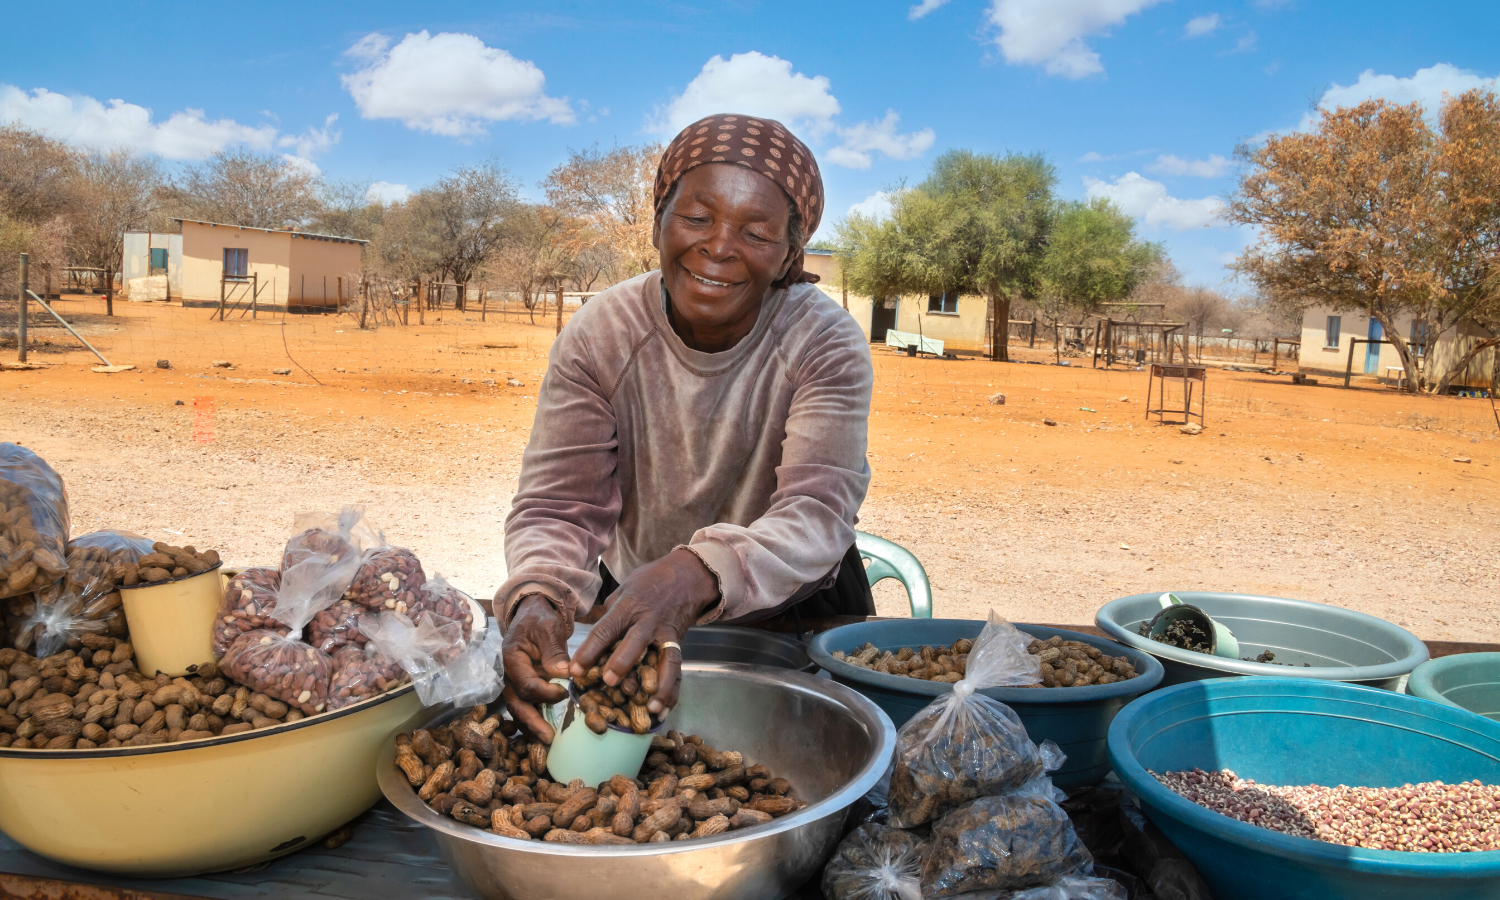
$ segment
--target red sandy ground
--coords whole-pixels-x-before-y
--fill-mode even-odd
[[[877,383],[869,431],[873,480],[860,527],[912,548],[930,571],[938,617],[980,618],[992,607],[1016,621],[1086,623],[1102,603],[1125,594],[1173,589],[1235,590],[1303,598],[1360,609],[1401,623],[1426,639],[1500,641],[1495,595],[1500,568],[1500,442],[1487,400],[1409,396],[1375,386],[1292,386],[1285,377],[1210,371],[1206,432],[1194,437],[1144,419],[1146,372],[910,358],[873,346]],[[57,329],[34,331],[54,352],[32,352],[42,370],[0,372],[0,438],[36,448],[64,474],[71,494],[74,534],[108,526],[218,550],[231,561],[271,561],[298,511],[361,502],[389,535],[470,592],[489,594],[504,578],[502,530],[554,329],[445,311],[442,322],[362,331],[346,316],[209,320],[210,310],[121,303],[107,320],[99,300],[78,297],[57,304],[113,362],[138,366],[122,375],[93,374],[91,357]],[[900,615],[906,597],[889,581],[876,589],[880,612]],[[194,442],[194,408],[212,398],[211,416],[212,443]],[[234,369],[209,368],[212,360],[231,360]]]

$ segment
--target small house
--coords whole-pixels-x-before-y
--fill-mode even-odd
[[[259,306],[317,307],[335,308],[356,295],[365,240],[295,231],[258,228],[178,218],[181,228],[181,299],[188,304],[249,304],[252,290]]]
[[[1301,371],[1341,377],[1350,365],[1352,351],[1352,372],[1356,375],[1374,376],[1392,384],[1400,384],[1404,379],[1404,370],[1394,345],[1387,343],[1354,343],[1355,339],[1379,341],[1385,338],[1383,325],[1371,316],[1352,310],[1342,310],[1312,305],[1304,311],[1299,361]],[[1416,346],[1419,355],[1433,354],[1425,369],[1435,371],[1462,354],[1476,342],[1488,338],[1488,333],[1474,322],[1464,319],[1433,341],[1423,340],[1422,323],[1415,318],[1409,318],[1402,337]],[[1492,389],[1495,350],[1491,349],[1475,355],[1453,384],[1459,388]]]
[[[849,311],[872,342],[883,343],[889,330],[906,332],[941,341],[945,349],[983,353],[988,348],[987,299],[983,296],[952,293],[921,295],[897,295],[876,299],[851,293],[844,284],[837,257],[831,251],[810,249],[805,252],[805,270],[820,277],[819,288]]]
[[[157,232],[126,232],[122,235],[123,257],[120,271],[121,289],[130,301],[169,300],[182,297],[182,235],[177,233]]]

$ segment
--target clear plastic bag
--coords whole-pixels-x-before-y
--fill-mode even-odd
[[[964,895],[961,900],[1128,900],[1129,892],[1120,884],[1108,878],[1077,876],[1064,876],[1052,884],[1014,891],[976,892]]]
[[[14,597],[48,587],[66,575],[66,546],[70,529],[68,497],[61,477],[37,453],[13,443],[0,443],[0,598]]]
[[[502,637],[494,620],[490,618],[487,630],[482,638],[465,643],[461,623],[426,612],[416,624],[404,615],[388,611],[379,615],[374,622],[366,621],[363,627],[372,648],[395,662],[410,674],[424,705],[429,706],[450,701],[460,707],[489,702],[500,694],[502,673],[500,650]]]
[[[233,680],[297,708],[311,716],[327,708],[332,662],[330,656],[301,640],[299,626],[294,632],[285,634],[271,630],[258,630],[245,633],[233,642],[219,662],[219,669]]]
[[[920,881],[923,843],[910,833],[876,824],[865,824],[856,829],[845,838],[823,872],[821,883],[823,896],[829,900],[921,900]]]
[[[930,841],[923,858],[921,881],[922,897],[934,900],[979,891],[1011,891],[1052,885],[1065,876],[1091,876],[1093,860],[1076,833],[1066,813],[1052,799],[1053,788],[1049,779],[1042,777],[1019,790],[975,799],[946,813],[933,824]]]
[[[344,599],[352,601],[369,610],[377,612],[387,610],[406,615],[416,607],[419,593],[427,578],[420,562],[410,550],[396,547],[381,547],[366,552],[352,582],[344,593]]]
[[[383,692],[408,680],[408,675],[402,667],[367,645],[361,646],[350,643],[339,648],[332,656],[333,674],[330,681],[328,700],[328,709],[339,709]]]
[[[149,538],[126,531],[105,530],[89,533],[75,538],[67,544],[67,573],[65,581],[67,597],[75,597],[88,605],[102,595],[112,593],[125,581],[127,568],[152,551],[153,543]]]
[[[234,641],[243,634],[257,630],[271,630],[285,635],[290,629],[271,618],[271,614],[276,605],[281,581],[281,572],[275,568],[258,567],[245,569],[229,580],[212,629],[212,651],[221,658]]]
[[[977,692],[984,688],[1037,682],[1040,677],[1040,661],[1026,652],[1026,640],[1010,625],[993,613],[971,651],[965,678],[910,719],[898,732],[895,762],[888,799],[890,825],[905,828],[916,827],[965,802],[1017,788],[1044,772],[1046,762],[1015,713],[1003,704]]]
[[[367,541],[378,539],[378,534],[364,520],[362,507],[346,505],[336,517],[323,513],[307,513],[298,517],[294,526],[299,532],[289,540],[284,551],[277,605],[272,616],[299,631],[319,611],[330,606],[345,593],[359,570]]]
[[[308,627],[308,641],[314,646],[325,652],[332,653],[346,645],[362,646],[368,641],[361,627],[362,620],[370,615],[368,610],[351,600],[340,599],[331,606],[316,613]]]
[[[458,622],[462,628],[464,642],[468,641],[475,627],[474,605],[467,594],[450,585],[441,574],[434,574],[422,587],[418,594],[415,607],[409,612],[409,617],[418,621],[424,612],[431,612],[438,618]]]

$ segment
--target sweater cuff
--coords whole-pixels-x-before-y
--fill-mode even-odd
[[[507,630],[520,602],[524,597],[535,594],[543,596],[563,618],[570,634],[574,624],[574,605],[570,599],[572,592],[564,583],[543,576],[529,580],[508,589],[502,588],[495,598],[496,613],[503,631]]]
[[[696,621],[698,625],[708,624],[723,617],[727,611],[742,605],[747,589],[739,556],[728,545],[712,540],[706,540],[680,546],[696,555],[715,578],[719,588],[719,600]]]

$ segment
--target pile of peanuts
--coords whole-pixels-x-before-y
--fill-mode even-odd
[[[883,651],[869,642],[847,655],[842,651],[834,651],[832,656],[849,664],[887,674],[952,684],[962,680],[973,643],[971,639],[960,639],[948,647],[923,646],[919,648],[904,647],[894,651]]]
[[[610,687],[604,682],[602,665],[595,664],[580,678],[574,680],[574,684],[582,693],[578,702],[585,715],[585,725],[596,734],[604,734],[611,724],[638,734],[644,734],[659,726],[660,719],[649,712],[647,704],[658,688],[658,650],[651,647],[644,657],[616,687]],[[601,660],[608,660],[614,651],[613,646],[601,655]]]
[[[119,584],[128,586],[165,581],[207,571],[221,563],[218,554],[215,550],[199,551],[191,546],[181,548],[158,542],[153,545],[151,553],[142,556],[133,563],[120,564],[111,574]]]
[[[1111,683],[1137,677],[1137,673],[1127,657],[1111,657],[1088,643],[1063,640],[1059,635],[1043,641],[1032,640],[1027,647],[1028,653],[1041,658],[1041,683],[1032,687],[1072,687]],[[973,643],[970,639],[961,639],[946,647],[927,646],[883,651],[869,642],[850,654],[834,650],[833,657],[850,664],[882,673],[945,683],[956,683],[964,677]]]
[[[574,844],[619,845],[691,840],[758,825],[805,807],[785,779],[775,777],[764,765],[746,766],[740,752],[715,750],[696,736],[673,732],[652,738],[652,750],[636,780],[620,775],[592,788],[579,780],[564,785],[546,780],[547,746],[521,735],[507,738],[501,719],[480,706],[442,727],[396,736],[396,763],[423,801],[438,813],[509,838]]]
[[[1291,835],[1352,847],[1430,853],[1473,852],[1500,849],[1500,786],[1482,784],[1477,780],[1455,784],[1429,782],[1388,788],[1260,785],[1253,780],[1240,780],[1231,769],[1208,772],[1198,769],[1153,774],[1163,785],[1200,806],[1250,824]]]
[[[303,718],[303,714],[276,700],[226,680],[211,662],[200,666],[192,677],[146,676],[137,670],[130,643],[111,637],[85,633],[80,651],[66,650],[41,660],[9,647],[0,651],[0,748],[41,750],[86,749],[143,746],[241,733]]]

